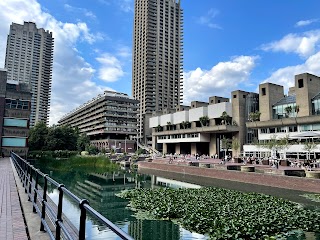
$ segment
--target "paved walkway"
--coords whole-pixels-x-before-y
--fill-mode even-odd
[[[0,158],[0,239],[13,240],[28,240],[25,223],[24,224],[23,216],[19,200],[19,197],[15,181],[11,164],[9,158]]]

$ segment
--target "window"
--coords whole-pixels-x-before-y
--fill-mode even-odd
[[[289,126],[289,132],[297,132],[298,130],[297,131],[297,126]]]
[[[238,95],[233,95],[233,98],[236,98],[237,96]]]
[[[218,104],[219,103],[222,101],[218,100]]]
[[[21,138],[7,137],[3,137],[2,140],[2,146],[5,147],[25,147],[26,145],[26,138]]]
[[[260,89],[262,90],[262,95],[266,95],[266,88],[265,88]]]
[[[298,82],[298,88],[303,88],[304,87],[303,80],[304,79],[299,79]]]
[[[4,126],[20,127],[27,127],[28,125],[28,120],[22,119],[15,119],[5,118],[4,121]]]

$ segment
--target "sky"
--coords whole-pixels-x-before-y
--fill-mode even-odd
[[[263,82],[270,82],[282,85],[287,89],[294,85],[294,75],[305,72],[320,76],[320,0],[312,0],[180,0],[184,13],[184,97],[183,101],[187,106],[192,101],[207,101],[210,96],[230,97],[230,91],[240,90],[257,92],[258,85]],[[132,42],[134,7],[134,0],[0,0],[0,68],[4,66],[7,36],[11,22],[22,24],[25,20],[35,22],[37,27],[52,31],[55,40],[54,48],[50,125],[55,124],[67,113],[107,90],[122,92],[131,96]]]

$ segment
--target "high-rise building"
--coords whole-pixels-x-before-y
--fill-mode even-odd
[[[50,103],[53,56],[53,50],[54,40],[52,36],[52,32],[47,31],[42,28],[38,29],[35,23],[31,22],[24,22],[23,25],[12,23],[10,27],[10,31],[7,39],[7,43],[5,63],[5,67],[7,70],[7,77],[8,81],[15,81],[19,83],[26,83],[30,86],[32,94],[31,104],[30,125],[31,126],[35,125],[38,121],[42,121],[48,124],[48,119]]]
[[[134,98],[140,101],[138,124],[139,137],[141,142],[150,143],[152,137],[148,122],[152,112],[157,111],[162,111],[166,109],[175,109],[178,104],[182,101],[183,43],[183,11],[180,5],[180,0],[135,0],[134,30],[133,33],[133,48],[132,93]]]

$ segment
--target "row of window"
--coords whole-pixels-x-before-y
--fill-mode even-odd
[[[199,137],[199,133],[193,133],[189,134],[178,134],[170,135],[162,136],[158,136],[158,140],[165,139],[174,139],[189,138],[197,138]]]
[[[6,99],[6,108],[9,109],[16,109],[29,110],[30,106],[30,102],[29,101],[21,100]]]
[[[319,124],[315,124],[301,125],[299,127],[296,125],[285,127],[280,127],[262,128],[260,129],[260,133],[263,134],[281,133],[287,133],[294,132],[298,132],[298,128],[300,131],[300,132],[307,131],[320,131],[320,122]]]

